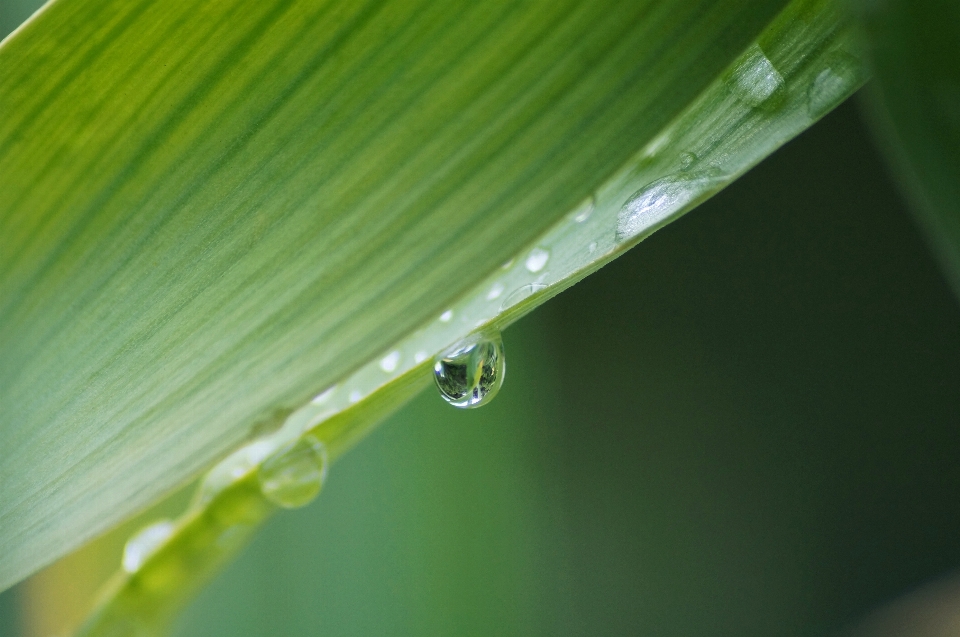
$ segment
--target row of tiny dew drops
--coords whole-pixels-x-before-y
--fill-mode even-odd
[[[605,257],[625,243],[650,232],[701,195],[729,179],[729,173],[715,166],[698,167],[699,159],[693,152],[682,152],[674,163],[680,170],[649,183],[629,197],[621,207],[598,206],[596,194],[570,214],[568,222],[551,229],[520,263],[509,261],[464,302],[442,313],[428,328],[417,332],[389,353],[342,383],[322,393],[308,406],[341,403],[323,413],[323,418],[359,400],[390,380],[424,362],[438,338],[454,340],[465,331],[480,329],[434,357],[433,376],[442,399],[458,408],[477,408],[490,402],[499,391],[505,376],[504,348],[499,332],[485,327],[497,315],[560,280]],[[257,470],[260,491],[265,499],[282,508],[303,507],[318,495],[327,476],[327,451],[322,441],[307,432],[305,424],[293,439],[279,446],[256,441],[221,463],[229,483]],[[736,63],[728,82],[734,96],[751,109],[776,110],[784,99],[784,79],[758,45],[752,45]],[[808,116],[818,118],[838,102],[858,80],[858,60],[842,52],[833,56],[807,89]],[[176,531],[175,523],[165,519],[141,530],[126,543],[122,561],[123,570],[134,574]],[[226,486],[222,480],[218,486],[208,487],[207,499]],[[345,394],[346,400],[332,400],[336,393]],[[609,234],[610,222],[615,221],[615,233]],[[550,263],[557,263],[552,273],[545,268]],[[401,351],[414,353],[406,361]],[[311,425],[323,419],[316,415]]]

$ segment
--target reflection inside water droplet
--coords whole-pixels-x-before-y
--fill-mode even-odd
[[[320,491],[327,476],[327,452],[324,444],[315,437],[307,435],[269,458],[261,465],[258,476],[261,491],[266,499],[281,507],[292,508],[304,506],[314,499]]]
[[[632,196],[623,207],[618,216],[616,235],[618,243],[633,238],[655,229],[674,213],[682,209],[712,188],[718,187],[724,181],[720,170],[712,169],[697,173],[683,173],[668,176],[652,182]]]
[[[434,378],[441,395],[448,403],[461,408],[475,408],[490,402],[498,392],[503,382],[505,371],[505,361],[502,340],[499,332],[476,335],[470,339],[459,344],[436,359],[434,366]]]
[[[776,108],[783,100],[785,83],[783,78],[758,45],[753,44],[741,57],[732,75],[733,88],[739,98],[751,106],[756,107],[762,106]]]
[[[162,520],[141,529],[127,541],[124,547],[122,561],[122,568],[129,573],[135,573],[151,555],[164,544],[174,531],[174,523],[169,520]]]

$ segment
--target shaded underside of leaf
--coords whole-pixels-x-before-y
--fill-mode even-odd
[[[450,3],[233,0],[203,5],[188,2],[57,0],[0,45],[0,360],[0,589],[7,586],[188,480],[216,459],[422,324],[568,212],[668,123],[736,56],[782,6],[782,1]]]
[[[949,0],[885,0],[863,4],[863,17],[876,77],[871,93],[871,112],[881,145],[887,153],[955,293],[960,297],[960,4]]]

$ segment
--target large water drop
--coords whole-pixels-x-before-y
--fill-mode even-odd
[[[653,230],[673,214],[680,210],[711,189],[722,183],[724,175],[718,170],[712,169],[700,172],[684,173],[667,176],[652,182],[633,195],[622,208],[618,216],[616,232],[617,242],[623,242]]]
[[[455,346],[436,359],[434,366],[435,381],[442,397],[449,403],[460,408],[475,408],[490,402],[500,389],[505,375],[505,363],[503,345],[499,332],[480,334]]]
[[[784,89],[785,85],[784,79],[758,45],[753,44],[741,57],[732,75],[733,88],[740,99],[753,107],[776,108],[781,104],[785,95]]]
[[[283,508],[296,508],[306,505],[318,495],[326,478],[327,472],[327,453],[324,444],[315,437],[307,435],[264,461],[259,470],[259,479],[261,491],[266,499]]]
[[[122,567],[127,573],[135,573],[151,555],[165,543],[173,533],[175,526],[170,520],[163,520],[145,527],[132,536],[126,543],[123,550]]]

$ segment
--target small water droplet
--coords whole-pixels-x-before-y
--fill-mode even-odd
[[[448,322],[452,319],[453,315],[453,311],[449,309],[440,315],[439,320],[442,322]]]
[[[128,573],[135,573],[150,556],[166,542],[173,533],[175,527],[173,522],[169,520],[162,520],[141,529],[128,540],[123,548],[122,567]]]
[[[496,282],[491,288],[486,296],[487,300],[494,300],[500,296],[504,292],[504,287],[502,283]]]
[[[679,157],[680,165],[681,170],[686,171],[690,169],[697,162],[698,158],[696,154],[692,152],[682,152]]]
[[[383,358],[380,362],[380,367],[384,372],[389,373],[395,371],[400,361],[401,356],[399,351],[392,351]]]
[[[334,385],[325,390],[312,399],[312,404],[322,404],[328,401],[335,391],[338,386]]]
[[[415,353],[414,358],[415,364],[419,364],[426,360],[427,360],[428,356],[427,352],[423,351],[419,351]]]
[[[592,253],[596,250],[598,245],[597,242],[591,242],[588,247],[588,253]]]
[[[758,45],[752,44],[741,57],[732,74],[733,87],[739,98],[754,108],[761,106],[775,108],[781,105],[785,93],[784,89],[785,85],[784,79]]]
[[[814,118],[819,118],[840,103],[848,94],[854,90],[861,80],[861,63],[856,57],[844,52],[837,52],[827,57],[826,62],[827,67],[817,74],[807,91],[807,100],[808,114]]]
[[[501,268],[504,270],[507,270],[512,267],[516,259],[512,258],[502,264]]]
[[[519,287],[508,295],[501,304],[500,309],[501,312],[508,308],[513,306],[535,293],[547,287],[546,285],[538,283],[532,283]]]
[[[441,395],[448,403],[461,408],[475,408],[490,402],[498,392],[503,382],[505,371],[505,361],[502,340],[498,332],[481,334],[465,341],[452,348],[437,358],[434,365],[434,377]]]
[[[258,476],[261,491],[266,499],[283,508],[297,508],[305,505],[314,499],[321,490],[327,474],[327,452],[324,444],[315,437],[307,435],[286,447],[270,457],[261,465]]]
[[[549,252],[541,248],[534,248],[528,256],[525,262],[525,266],[530,272],[535,273],[543,269],[549,259]]]
[[[356,389],[349,392],[348,399],[351,404],[359,402],[362,399],[363,395],[361,391]]]
[[[632,196],[623,207],[618,216],[616,239],[621,242],[635,237],[649,230],[654,230],[663,221],[699,197],[711,188],[719,185],[722,181],[722,173],[715,169],[697,173],[671,175],[652,182]]]
[[[594,209],[596,204],[595,197],[591,197],[590,201],[588,203],[583,209],[576,213],[573,218],[576,223],[582,223],[586,221],[591,215]]]

